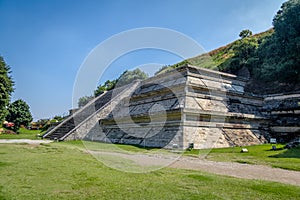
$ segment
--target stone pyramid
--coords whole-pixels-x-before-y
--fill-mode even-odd
[[[44,137],[52,138],[55,134],[59,140],[69,140],[80,139],[110,143],[131,144],[145,147],[174,148],[184,149],[192,147],[196,149],[252,145],[266,142],[266,119],[260,111],[263,105],[263,98],[245,93],[244,88],[247,80],[234,75],[188,65],[185,65],[167,73],[158,75],[142,81],[137,81],[129,85],[118,88],[103,94],[72,115],[57,128]],[[71,127],[67,128],[68,120]]]

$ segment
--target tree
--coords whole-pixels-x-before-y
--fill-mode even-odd
[[[149,77],[148,76],[145,72],[144,72],[139,69],[136,69],[132,71],[127,71],[127,70],[120,75],[121,76],[116,79],[111,81],[112,80],[108,80],[103,84],[99,85],[95,91],[94,92],[95,97],[99,96],[101,94],[106,91],[112,90],[113,89],[117,86],[118,87],[131,83],[133,81],[138,79],[143,80]]]
[[[131,71],[127,71],[127,70],[124,72],[123,73],[117,80],[117,84],[118,86],[122,86],[130,83],[134,81],[135,80],[139,80],[137,79],[143,80],[149,77],[148,76],[145,72],[144,72],[138,68],[136,69]]]
[[[277,13],[273,20],[274,29],[274,33],[263,42],[258,51],[259,56],[261,61],[261,66],[258,70],[262,78],[270,81],[275,80],[282,82],[289,83],[299,83],[300,79],[300,19],[299,15],[300,11],[300,0],[291,0],[282,4],[281,9]]]
[[[8,112],[7,111],[7,107],[10,101],[10,97],[12,93],[15,90],[13,89],[14,83],[10,75],[11,71],[10,72],[10,67],[5,63],[4,59],[0,56],[0,122],[2,122],[5,118]]]
[[[78,102],[78,106],[79,108],[84,106],[95,97],[93,96],[85,96],[80,98],[79,98]]]
[[[12,122],[16,125],[13,127],[14,131],[17,131],[20,127],[21,125],[28,126],[28,125],[32,120],[32,116],[30,112],[30,108],[26,102],[20,99],[12,103],[8,106],[8,114],[6,118],[7,121]]]
[[[107,91],[106,87],[103,85],[99,85],[95,91],[94,92],[94,96],[96,97],[100,95],[106,91]]]
[[[281,8],[274,17],[273,22],[274,27],[276,36],[278,36],[281,41],[290,42],[294,41],[295,39],[296,38],[300,36],[300,20],[299,16],[300,10],[300,1],[298,0],[290,0],[282,4]]]
[[[96,97],[103,93],[103,92],[111,90],[115,88],[117,80],[108,80],[103,84],[98,86],[96,90],[94,92],[94,96]]]
[[[282,4],[281,9],[277,13],[273,21],[275,32],[274,36],[277,41],[277,46],[280,50],[280,57],[278,65],[278,73],[280,74],[281,80],[288,80],[296,83],[300,81],[300,57],[299,59],[300,51],[300,19],[299,15],[300,11],[300,0],[291,0]]]
[[[65,117],[58,115],[57,115],[53,117],[53,119],[58,121],[59,122],[65,119],[63,118]]]
[[[250,30],[242,30],[239,35],[241,38],[235,44],[232,48],[234,53],[234,56],[228,61],[223,63],[220,67],[225,71],[236,74],[238,70],[244,67],[246,67],[250,72],[252,69],[253,63],[256,59],[255,54],[256,54],[256,50],[258,47],[258,42],[257,38],[253,37],[249,37],[253,34]]]
[[[242,30],[239,35],[240,38],[241,36],[241,39],[251,36],[252,36],[252,31],[248,30],[250,29],[244,29],[246,30]]]
[[[36,122],[39,127],[41,127],[45,126],[50,119],[40,119]]]

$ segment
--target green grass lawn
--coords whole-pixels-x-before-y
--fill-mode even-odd
[[[249,151],[248,153],[240,153],[241,147],[222,148],[218,149],[206,150],[198,150],[186,151],[183,155],[188,156],[205,157],[206,159],[216,161],[235,162],[253,164],[257,164],[266,165],[274,167],[292,170],[300,171],[300,148],[288,149],[283,149],[284,145],[280,144],[276,145],[278,150],[271,150],[271,144],[265,144],[263,145],[258,145],[246,147]],[[113,151],[118,152],[123,150],[134,153],[144,153],[151,152],[160,151],[160,153],[164,153],[164,150],[156,149],[147,149],[129,145],[114,144],[114,145],[95,142],[84,142],[85,146],[90,150],[94,150]],[[40,130],[29,130],[22,128],[18,131],[21,133],[14,135],[1,134],[0,139],[39,139],[35,136],[38,134],[42,134]],[[66,145],[82,146],[82,143],[79,141],[67,142]],[[166,149],[165,153],[169,153]],[[64,146],[64,143],[60,144]]]
[[[140,174],[128,173],[114,170],[105,166],[96,160],[90,155],[81,150],[83,146],[78,142],[65,142],[61,143],[54,143],[37,146],[22,144],[0,144],[0,199],[273,199],[299,199],[300,187],[265,181],[247,180],[215,175],[196,171],[173,169],[167,168],[149,173]]]
[[[79,141],[72,141],[71,143],[75,145],[77,144],[81,145],[83,142],[84,147],[90,150],[106,151],[113,152],[119,152],[138,153],[151,153],[155,152],[164,153],[171,153],[171,151],[169,150],[158,148],[145,148],[137,146],[132,145],[118,144],[105,143],[86,141],[81,142]]]
[[[186,151],[185,155],[193,156],[197,156],[205,154],[207,159],[216,161],[235,162],[253,164],[269,165],[269,166],[286,169],[300,171],[300,148],[288,149],[284,149],[284,144],[276,144],[277,150],[272,150],[272,144],[262,144],[264,145],[259,145],[244,147],[242,148],[246,148],[250,151],[247,153],[240,153],[242,147],[234,147],[228,148],[212,149],[208,154],[207,150],[198,150]]]
[[[38,134],[42,134],[40,135],[44,134],[39,130],[29,130],[25,128],[20,128],[18,132],[18,134],[0,134],[0,139],[40,139],[35,136]]]

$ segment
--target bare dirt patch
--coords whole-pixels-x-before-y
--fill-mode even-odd
[[[272,181],[289,184],[300,186],[300,172],[287,170],[260,165],[254,165],[237,163],[229,162],[223,162],[209,161],[201,158],[194,158],[183,156],[179,158],[174,161],[174,157],[166,155],[150,155],[138,153],[136,154],[128,154],[116,152],[109,152],[89,151],[89,153],[94,154],[99,154],[113,157],[117,157],[128,160],[142,167],[147,167],[156,166],[160,165],[164,167],[178,168],[182,169],[197,170],[221,175],[225,175],[239,178],[263,180]],[[173,163],[166,166],[163,166],[168,163]],[[174,162],[170,162],[171,158]]]
[[[43,143],[46,144],[50,143],[53,141],[45,140],[38,140],[22,139],[0,139],[0,145],[1,143],[4,144],[8,144],[12,143],[10,144],[17,143],[24,143],[32,145],[38,145]]]

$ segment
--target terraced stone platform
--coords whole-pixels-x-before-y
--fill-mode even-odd
[[[169,72],[152,77],[143,81],[133,83],[108,92],[99,97],[71,116],[51,133],[46,133],[45,137],[52,139],[56,137],[62,140],[68,140],[81,139],[111,143],[132,144],[146,147],[173,148],[184,149],[190,147],[198,149],[205,148],[254,145],[267,142],[270,137],[270,126],[271,120],[270,113],[266,112],[266,100],[262,97],[244,93],[244,87],[247,80],[234,75],[186,65]]]

